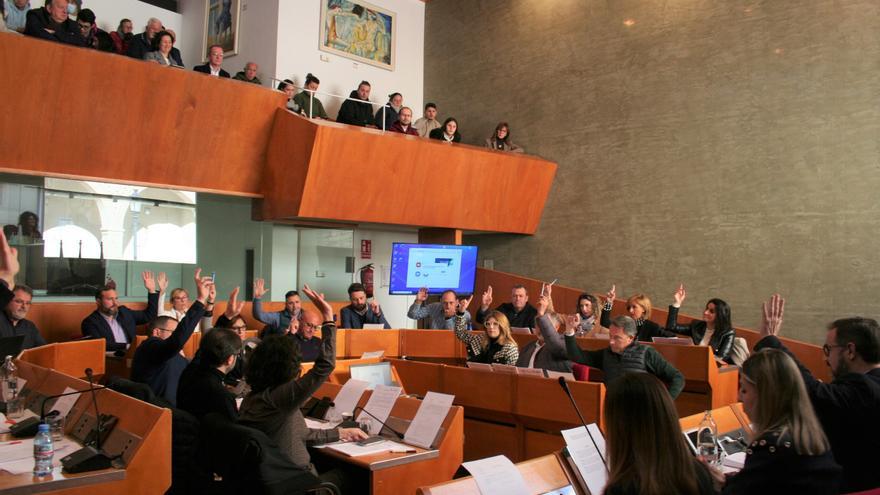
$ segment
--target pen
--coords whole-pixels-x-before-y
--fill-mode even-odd
[[[406,454],[418,452],[414,449],[390,449],[391,454],[392,453],[408,453]]]

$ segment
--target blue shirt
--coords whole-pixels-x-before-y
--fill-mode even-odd
[[[5,0],[6,6],[6,25],[8,30],[13,31],[23,31],[26,24],[26,15],[30,8],[30,2],[28,2],[22,10],[16,7],[13,0]]]

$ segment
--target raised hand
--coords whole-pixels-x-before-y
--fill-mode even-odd
[[[201,277],[201,268],[196,268],[194,279],[196,283],[197,295],[197,300],[203,304],[205,304],[209,296],[211,289],[214,284],[212,277]]]
[[[156,292],[156,282],[153,273],[149,271],[142,272],[142,277],[144,284],[145,288],[147,289],[148,293],[152,293]]]
[[[416,302],[422,303],[427,300],[427,291],[428,291],[427,287],[423,287],[421,288],[420,288],[416,296]]]
[[[550,305],[550,299],[545,295],[541,295],[538,300],[536,306],[538,316],[543,316],[546,312]]]
[[[467,311],[467,309],[474,297],[474,295],[473,294],[466,298],[460,299],[459,298],[458,305],[458,312],[462,312],[463,313]]]
[[[763,337],[771,335],[778,335],[781,329],[783,318],[785,300],[778,294],[774,294],[769,301],[763,303],[762,325],[760,334]]]
[[[575,331],[579,326],[581,321],[581,317],[579,313],[574,313],[576,314],[566,315],[565,317],[566,331]]]
[[[315,305],[322,314],[324,321],[333,321],[333,310],[329,303],[325,300],[324,295],[313,291],[307,284],[303,286],[303,291]]]
[[[216,284],[212,283],[210,287],[210,288],[206,304],[211,305],[213,305],[216,301]]]
[[[482,299],[481,310],[485,312],[488,310],[493,301],[493,289],[490,284],[487,289],[482,295]]]
[[[0,279],[6,282],[10,290],[15,286],[14,279],[20,269],[19,263],[17,257],[17,249],[10,246],[4,233],[0,230]]]
[[[241,287],[235,287],[231,292],[229,296],[226,309],[224,315],[230,320],[239,315],[243,309],[245,302],[243,301],[238,301],[237,298]]]
[[[369,303],[370,310],[378,317],[381,313],[380,305],[374,300]]]
[[[616,297],[616,286],[612,285],[611,289],[607,292],[606,296],[606,300],[605,303],[608,304],[612,304]]]
[[[168,285],[168,278],[165,272],[159,272],[156,278],[156,280],[160,292],[165,293],[166,289]]]
[[[686,291],[682,283],[680,285],[673,295],[673,307],[680,308],[682,303],[686,298]]]
[[[265,280],[262,278],[257,278],[254,282],[253,290],[255,299],[260,299],[267,293],[268,289],[265,285]]]

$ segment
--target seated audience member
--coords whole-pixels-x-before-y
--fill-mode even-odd
[[[172,405],[176,405],[178,384],[181,375],[188,364],[187,359],[181,354],[181,350],[192,335],[194,329],[205,314],[213,309],[214,301],[211,297],[214,285],[210,277],[200,277],[201,269],[196,269],[196,283],[198,294],[197,300],[190,307],[183,319],[179,322],[168,316],[160,316],[150,323],[148,331],[149,337],[136,348],[132,361],[131,372],[131,380],[149,385],[155,394],[162,397]]]
[[[783,322],[784,300],[776,294],[765,306],[761,334],[762,338],[755,346],[755,351],[768,348],[778,348],[793,358],[799,370],[816,413],[827,437],[835,460],[843,469],[840,491],[844,493],[880,488],[880,473],[876,467],[871,447],[880,445],[880,424],[877,420],[880,415],[880,327],[875,319],[856,317],[839,319],[828,325],[823,351],[834,378],[829,384],[821,382],[785,347],[778,337]]]
[[[691,337],[695,345],[708,345],[712,347],[715,357],[727,363],[732,363],[730,356],[735,336],[735,331],[731,322],[731,313],[729,305],[723,300],[715,298],[708,300],[703,313],[703,320],[695,320],[686,325],[679,325],[677,321],[678,311],[686,296],[686,290],[681,284],[674,294],[674,303],[669,306],[666,326],[666,330]]]
[[[370,83],[366,81],[361,81],[357,90],[353,90],[350,94],[349,98],[342,103],[337,116],[337,122],[357,126],[374,128],[372,106],[369,102],[369,98],[371,89]]]
[[[577,306],[577,310],[570,322],[578,337],[590,337],[607,338],[607,330],[600,325],[602,307],[598,302],[597,298],[591,294],[587,293],[583,293],[578,297]]]
[[[537,339],[525,345],[520,352],[516,367],[545,369],[560,372],[572,372],[571,363],[568,358],[564,337],[558,332],[563,326],[563,318],[552,310],[552,301],[549,295],[542,295],[537,302],[537,316],[535,324]]]
[[[520,153],[525,152],[522,148],[513,143],[510,139],[509,127],[506,122],[501,122],[496,127],[493,136],[486,139],[486,147],[501,151],[506,151]]]
[[[262,310],[262,297],[268,292],[268,288],[266,288],[264,279],[259,278],[254,281],[254,297],[252,305],[252,317],[269,326],[261,336],[276,334],[283,334],[289,326],[291,320],[300,318],[301,308],[301,300],[299,294],[296,290],[291,290],[285,293],[285,309],[281,311],[268,313]]]
[[[112,52],[113,50],[112,39],[109,34],[97,27],[96,21],[96,17],[93,11],[89,9],[82,9],[77,16],[77,23],[79,26],[81,35],[85,41],[85,46],[90,48],[97,49],[101,51]]]
[[[743,469],[736,474],[727,478],[722,494],[789,493],[824,495],[838,494],[841,469],[834,461],[828,442],[811,404],[802,378],[794,361],[783,352],[776,349],[766,349],[751,356],[743,364],[740,374],[739,398],[753,426],[752,440],[748,447]],[[718,471],[715,477],[720,481],[725,478]]]
[[[442,127],[430,131],[429,136],[432,139],[441,140],[447,142],[453,142],[457,143],[461,141],[461,136],[458,130],[457,120],[451,117],[445,120]]]
[[[174,38],[170,32],[162,31],[153,36],[153,50],[145,54],[144,60],[154,62],[164,66],[181,67],[173,58],[172,53]]]
[[[185,67],[185,66],[182,60],[182,56],[180,50],[176,47],[172,46],[171,51],[171,57],[175,62],[177,66],[181,67]],[[172,43],[176,42],[176,33],[172,29],[163,27],[163,30],[169,33],[172,39]]]
[[[536,309],[528,301],[528,293],[524,286],[520,285],[515,285],[511,291],[511,302],[507,303],[502,303],[495,310],[502,313],[506,316],[512,327],[531,328],[534,323],[537,313]],[[493,290],[490,285],[482,296],[482,304],[476,314],[476,319],[477,323],[483,323],[485,317],[493,300]]]
[[[245,66],[243,71],[237,72],[233,79],[242,81],[258,85],[262,85],[261,81],[257,76],[258,69],[258,65],[253,62],[248,62]]]
[[[398,114],[402,106],[402,95],[396,92],[389,95],[389,101],[382,107],[378,109],[375,115],[375,123],[376,127],[385,130],[389,130],[392,126],[399,118]]]
[[[151,322],[157,317],[158,297],[155,280],[152,272],[146,271],[141,274],[148,293],[147,306],[145,310],[132,310],[124,306],[119,306],[117,292],[107,286],[103,286],[96,291],[95,297],[97,309],[85,318],[81,323],[82,334],[88,337],[106,339],[106,351],[120,351],[126,349],[135,340],[136,326]]]
[[[158,316],[168,316],[172,318],[176,321],[181,321],[186,314],[190,306],[189,296],[186,290],[182,288],[176,288],[171,291],[171,310],[165,310],[165,297],[168,280],[166,275],[160,272],[157,276],[157,284],[159,288]],[[197,324],[194,331],[199,333],[205,329],[210,329],[212,325],[210,317],[214,315],[205,315],[208,319]]]
[[[147,53],[154,50],[153,45],[153,38],[162,30],[162,22],[155,18],[150,18],[146,24],[144,32],[133,36],[125,55],[142,61]]]
[[[222,46],[218,45],[212,45],[209,50],[209,58],[208,63],[196,66],[193,69],[194,71],[210,75],[215,77],[230,78],[230,74],[221,67],[224,57],[224,52]]]
[[[469,333],[467,328],[466,311],[473,297],[472,295],[458,304],[455,320],[454,332],[457,339],[465,343],[468,355],[468,361],[489,364],[495,363],[507,365],[515,365],[519,356],[518,346],[511,335],[509,323],[505,315],[498,311],[492,311],[487,315],[484,323],[485,333],[480,335],[473,335]]]
[[[390,128],[390,131],[400,133],[417,136],[419,135],[417,129],[411,125],[412,117],[412,110],[408,107],[402,107],[398,114],[398,120],[394,122]]]
[[[680,426],[677,411],[672,399],[662,383],[652,376],[644,373],[630,373],[618,379],[615,386],[607,390],[604,408],[608,478],[603,495],[708,495],[717,493],[709,469],[693,456],[687,445]]]
[[[306,446],[338,441],[351,441],[365,439],[367,434],[356,428],[308,429],[300,408],[328,378],[335,368],[336,358],[336,327],[333,321],[333,311],[330,304],[306,285],[303,290],[321,312],[319,319],[323,318],[321,329],[324,339],[314,365],[308,372],[300,377],[301,357],[298,347],[292,339],[282,336],[270,336],[257,347],[246,370],[246,381],[252,389],[241,404],[239,419],[240,423],[260,430],[277,441],[281,452],[290,461],[300,468],[317,475]]]
[[[458,304],[458,300],[455,291],[450,290],[444,291],[441,295],[441,301],[428,304],[424,304],[427,298],[427,288],[421,288],[417,294],[414,302],[410,307],[407,314],[408,318],[417,320],[424,318],[428,318],[428,328],[433,329],[442,329],[453,330],[455,327],[456,308]],[[466,314],[465,318],[469,323],[470,319],[470,314]]]
[[[32,304],[33,292],[30,287],[23,285],[15,285],[10,291],[8,286],[0,283],[0,303],[4,308],[5,318],[0,318],[0,337],[10,337],[24,335],[23,350],[47,344],[34,323],[26,318],[28,312]]]
[[[579,348],[572,328],[566,331],[565,338],[569,359],[574,362],[603,370],[604,379],[609,391],[615,386],[614,381],[629,372],[645,372],[655,375],[668,385],[670,395],[675,399],[684,387],[684,377],[679,371],[663,358],[657,350],[652,347],[641,344],[636,340],[637,330],[635,321],[630,316],[618,316],[611,321],[609,328],[609,346],[605,349],[584,351]]]
[[[134,37],[133,32],[133,22],[129,19],[123,18],[119,23],[117,30],[109,34],[113,42],[114,51],[118,54],[125,55],[127,52]]]
[[[235,367],[242,349],[242,339],[233,331],[227,328],[214,328],[202,337],[198,350],[199,358],[187,365],[181,376],[177,390],[177,407],[195,415],[199,420],[208,413],[215,412],[232,421],[238,420],[238,411],[235,400],[235,395],[224,384],[225,377]]]
[[[348,291],[350,302],[351,304],[341,309],[342,324],[341,328],[350,329],[362,329],[365,324],[382,324],[387,329],[391,328],[385,317],[378,303],[374,300],[368,304],[367,299],[366,290],[363,284],[358,283],[354,283],[349,286]]]
[[[437,108],[435,104],[430,102],[425,105],[423,117],[420,118],[413,124],[421,137],[429,137],[430,132],[441,127],[441,123],[436,120],[437,112]]]
[[[44,7],[30,10],[27,14],[24,34],[51,41],[78,46],[85,46],[85,39],[81,36],[79,25],[73,20],[68,17],[68,0],[49,0]]]
[[[5,6],[5,21],[7,30],[22,33],[25,31],[27,13],[31,8],[29,0],[2,0],[2,2]]]
[[[627,299],[626,308],[629,315],[635,321],[638,331],[638,340],[642,342],[652,342],[653,337],[673,337],[677,334],[665,330],[656,323],[648,319],[650,317],[652,306],[650,299],[645,294],[636,294]],[[601,316],[601,324],[603,327],[610,328],[611,320],[611,312],[616,292],[614,284],[607,294],[603,310]]]
[[[310,73],[306,75],[305,85],[305,89],[296,95],[293,99],[297,106],[301,114],[307,117],[317,118],[329,120],[328,116],[321,101],[313,93],[318,90],[320,82],[318,78]],[[314,103],[314,108],[311,107]]]
[[[320,316],[316,313],[309,311],[303,311],[300,319],[291,320],[288,329],[284,334],[296,342],[300,350],[301,358],[302,362],[312,362],[316,360],[323,345],[322,338],[317,337],[316,333],[321,326]]]
[[[294,99],[295,87],[294,83],[289,79],[285,79],[279,83],[276,89],[283,92],[287,95],[288,99],[287,104],[287,109],[299,113],[299,108],[298,104],[296,104]]]

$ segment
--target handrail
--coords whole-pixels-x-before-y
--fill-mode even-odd
[[[369,100],[364,100],[323,92],[311,90],[304,87],[300,87],[293,83],[286,83],[293,87],[296,90],[301,90],[309,93],[310,97],[309,119],[313,118],[312,112],[314,107],[313,102],[315,94],[361,103],[367,103],[373,106],[381,106],[383,114],[382,125],[382,130],[385,131],[385,108],[387,107],[387,103],[375,103]],[[280,79],[276,77],[271,77],[272,85],[272,89],[278,91],[282,91],[277,89],[278,83],[284,82],[285,80],[289,81],[289,79]]]

